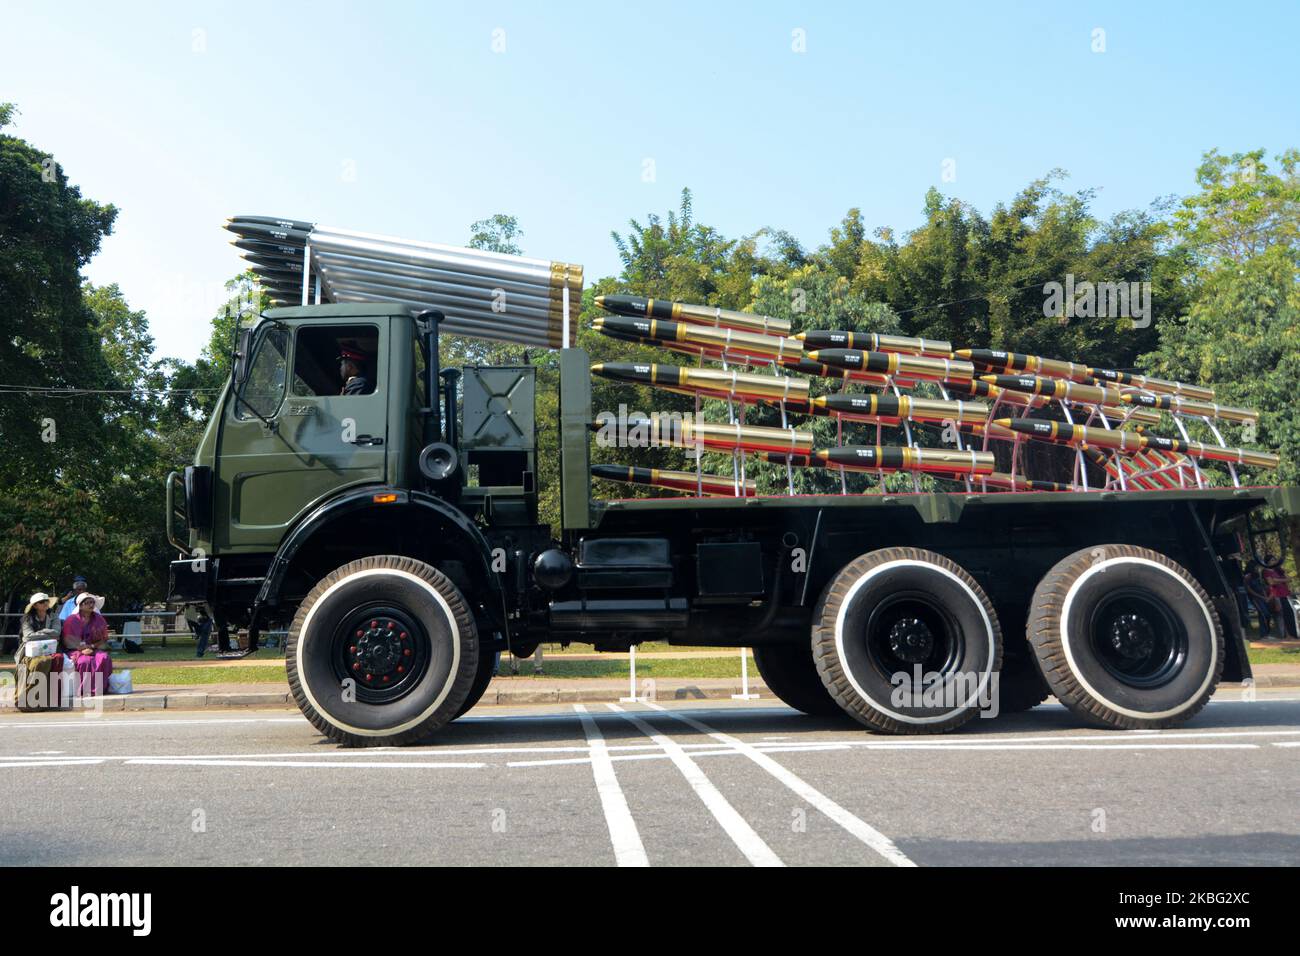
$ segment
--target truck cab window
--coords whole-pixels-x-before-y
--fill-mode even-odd
[[[258,417],[269,418],[277,412],[284,395],[287,366],[288,332],[281,328],[271,328],[260,338],[241,393],[243,404],[236,404],[236,415],[243,420]]]
[[[293,391],[294,396],[361,395],[373,394],[377,386],[378,329],[374,324],[301,328],[298,333],[294,362]]]

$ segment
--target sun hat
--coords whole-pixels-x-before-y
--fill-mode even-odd
[[[101,610],[105,602],[105,598],[101,596],[96,596],[87,591],[80,595],[76,600],[76,606],[79,610],[81,606],[88,598],[94,602],[94,610],[97,612]]]
[[[43,601],[48,602],[52,600],[50,596],[43,592],[36,592],[31,597],[23,613],[26,614],[30,613],[35,605]]]

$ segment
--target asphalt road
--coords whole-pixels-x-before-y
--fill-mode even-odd
[[[1300,694],[1260,691],[1255,701],[1218,698],[1187,726],[1174,731],[1117,733],[1082,729],[1060,705],[968,725],[961,733],[925,738],[876,737],[851,724],[807,718],[771,701],[480,708],[446,730],[434,746],[350,751],[325,742],[293,712],[62,714],[0,716],[0,865],[323,864],[932,865],[1095,864],[1115,866],[1293,864],[1300,859]]]

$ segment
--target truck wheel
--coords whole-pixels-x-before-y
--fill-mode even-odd
[[[295,614],[286,643],[287,676],[295,701],[314,726],[331,739],[353,746],[401,745],[419,741],[454,719],[469,694],[478,670],[479,649],[475,624],[467,603],[452,582],[427,563],[388,554],[356,560],[333,571],[313,588]]]
[[[789,706],[811,716],[826,717],[844,717],[844,712],[837,702],[831,697],[822,681],[812,657],[811,649],[807,644],[755,647],[751,649],[754,661],[763,681],[772,694]]]
[[[1005,655],[998,681],[998,710],[1000,714],[1006,714],[1026,712],[1044,702],[1051,694],[1051,689],[1043,677],[1033,653],[1026,644],[1024,654],[1016,656]]]
[[[967,572],[940,554],[913,548],[887,548],[861,556],[842,569],[825,590],[815,611],[812,644],[816,666],[831,695],[845,711],[872,729],[897,734],[926,734],[950,731],[974,717],[992,691],[991,682],[1002,662],[1002,636],[996,614],[986,594]]]
[[[479,654],[478,668],[468,695],[455,715],[453,719],[458,719],[478,704],[491,682],[496,664],[496,658],[495,654],[483,652]]]
[[[1223,670],[1224,640],[1219,620],[1208,595],[1186,569],[1158,552],[1129,545],[1106,545],[1077,551],[1054,566],[1036,587],[1028,621],[1028,635],[1048,684],[1061,703],[1092,725],[1122,729],[1171,727],[1191,718],[1209,701]]]

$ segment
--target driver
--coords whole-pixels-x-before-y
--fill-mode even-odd
[[[342,381],[341,395],[351,395],[368,394],[372,389],[372,383],[365,373],[369,360],[367,355],[354,345],[341,345],[337,360]]]

